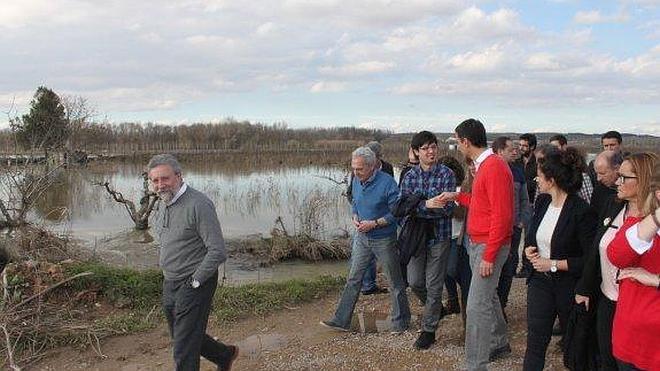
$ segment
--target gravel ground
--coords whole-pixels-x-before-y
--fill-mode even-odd
[[[329,319],[334,311],[338,298],[338,294],[314,302],[281,311],[261,318],[248,318],[228,326],[210,322],[208,333],[219,336],[224,342],[238,344],[241,350],[232,370],[461,370],[464,366],[464,332],[460,315],[450,315],[443,319],[437,332],[437,341],[431,349],[424,351],[412,349],[419,327],[419,316],[422,310],[417,299],[410,296],[413,323],[410,329],[399,336],[388,333],[337,332],[319,325],[320,320]],[[114,371],[173,370],[170,342],[165,325],[150,332],[108,339],[101,346],[101,356],[92,349],[62,348],[52,351],[48,357],[30,369],[45,370],[110,370]],[[489,370],[521,370],[526,345],[525,288],[523,280],[515,278],[507,311],[509,320],[509,332],[512,354],[491,364]],[[356,307],[355,329],[359,329],[358,322],[367,323],[368,329],[380,326],[383,322],[373,324],[373,320],[384,320],[389,310],[389,294],[361,297]],[[546,360],[546,370],[562,370],[561,354],[558,350],[556,336],[550,344]],[[202,360],[202,370],[216,370],[215,364]]]

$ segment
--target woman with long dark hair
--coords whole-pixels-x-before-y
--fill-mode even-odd
[[[525,354],[523,370],[540,371],[544,368],[546,350],[551,338],[554,321],[558,314],[563,329],[568,318],[574,298],[575,285],[582,272],[584,256],[592,244],[595,226],[595,218],[587,203],[575,193],[582,187],[583,176],[576,168],[581,154],[573,148],[569,148],[565,151],[554,151],[549,153],[539,162],[537,170],[537,183],[541,193],[536,199],[534,212],[525,241],[525,253],[534,268],[528,280],[527,307],[527,348]]]

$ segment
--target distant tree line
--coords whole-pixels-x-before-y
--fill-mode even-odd
[[[158,151],[187,150],[194,151],[217,150],[247,150],[259,148],[278,149],[297,149],[325,147],[342,147],[351,148],[356,144],[371,140],[383,140],[392,134],[388,131],[350,127],[324,128],[292,129],[282,122],[270,125],[229,119],[219,123],[200,123],[173,126],[153,123],[129,123],[113,124],[93,121],[94,111],[89,108],[85,99],[80,97],[60,97],[50,89],[42,86],[37,89],[28,114],[10,118],[11,128],[0,131],[0,151],[7,153],[19,153],[55,150],[95,152],[127,153],[145,151]]]

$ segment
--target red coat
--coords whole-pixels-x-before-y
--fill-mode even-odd
[[[660,290],[654,287],[646,286],[629,279],[625,279],[620,283],[618,300],[615,313],[612,334],[613,353],[616,358],[626,363],[630,363],[643,370],[656,371],[660,370]],[[627,240],[624,232],[641,219],[628,217],[607,249],[608,258],[617,268],[640,267],[654,274],[660,274],[660,237],[656,234],[651,248],[641,255],[634,251]]]

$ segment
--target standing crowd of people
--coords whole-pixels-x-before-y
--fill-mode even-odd
[[[554,332],[562,334],[564,364],[571,370],[660,370],[660,162],[656,153],[623,153],[621,135],[613,130],[602,135],[603,150],[591,163],[561,135],[553,136],[547,144],[538,144],[535,134],[522,134],[518,139],[520,159],[512,138],[498,137],[489,148],[483,123],[470,118],[454,128],[460,157],[440,156],[437,137],[429,131],[418,132],[411,140],[408,162],[396,183],[392,165],[382,159],[382,146],[375,141],[352,152],[350,196],[354,232],[349,274],[334,315],[320,324],[341,331],[349,331],[354,308],[361,293],[366,295],[388,292],[391,298],[391,331],[396,334],[409,330],[411,317],[407,287],[423,304],[419,336],[413,345],[418,351],[433,347],[443,314],[461,312],[465,330],[465,369],[486,371],[489,363],[512,353],[507,330],[506,306],[513,277],[525,277],[527,284],[527,339],[523,370],[544,370],[546,349]],[[227,257],[220,224],[212,200],[183,182],[182,167],[173,155],[155,155],[148,164],[148,177],[162,202],[153,225],[160,244],[160,265],[164,274],[162,305],[173,342],[173,354],[176,370],[199,370],[200,355],[217,364],[218,370],[229,371],[239,354],[239,347],[225,344],[206,334],[207,321],[218,281],[218,267]],[[376,286],[376,261],[381,265],[390,289]],[[445,307],[442,302],[443,285],[447,287],[449,300]],[[0,256],[0,269],[7,258]],[[520,241],[525,241],[519,258]]]
[[[497,137],[489,147],[484,124],[471,118],[455,127],[455,137],[461,156],[440,156],[437,137],[429,131],[418,132],[411,140],[408,163],[403,167],[397,187],[391,165],[382,159],[382,146],[375,141],[353,151],[350,196],[354,232],[349,276],[334,315],[320,324],[339,331],[350,331],[352,314],[360,294],[390,293],[392,333],[398,334],[409,329],[411,316],[406,286],[423,305],[419,335],[413,346],[421,351],[434,345],[442,316],[460,312],[464,318],[466,370],[487,370],[489,363],[512,353],[507,331],[506,305],[514,276],[527,279],[527,338],[523,370],[544,370],[547,348],[553,335],[561,335],[565,366],[572,370],[660,370],[660,162],[656,153],[623,153],[621,134],[612,130],[601,136],[602,150],[591,163],[560,134],[539,145],[535,134],[520,135],[517,149],[511,137]],[[376,285],[376,260],[381,264],[390,290]],[[447,305],[442,304],[443,286],[447,288]]]

